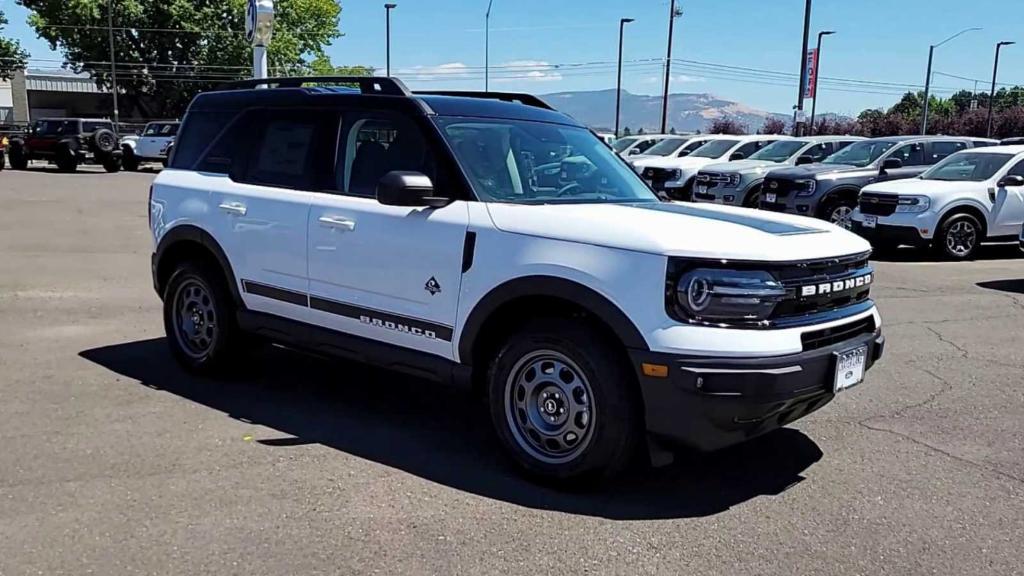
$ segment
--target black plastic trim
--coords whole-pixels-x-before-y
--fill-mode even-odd
[[[154,287],[159,297],[163,296],[163,286],[159,284],[158,273],[162,259],[168,250],[180,242],[193,242],[205,247],[214,257],[221,267],[227,281],[229,289],[236,303],[240,306],[244,306],[230,262],[224,251],[211,234],[194,225],[179,225],[168,231],[160,241],[152,257],[152,268]]]
[[[467,231],[465,237],[464,242],[461,272],[464,274],[470,270],[473,264],[475,254],[476,238],[476,233],[472,231]]]
[[[309,296],[309,308],[353,319],[366,321],[370,323],[377,321],[383,324],[393,324],[396,328],[386,327],[392,329],[399,329],[398,327],[420,331],[422,333],[430,333],[434,338],[450,342],[453,337],[454,331],[452,327],[419,319],[348,304],[316,296]]]
[[[459,358],[466,363],[472,356],[472,348],[488,318],[501,306],[520,297],[553,297],[569,301],[582,306],[610,327],[627,348],[642,350],[649,350],[647,342],[631,320],[614,304],[597,292],[581,284],[561,278],[545,276],[529,276],[518,278],[497,286],[479,300],[468,317],[459,337]]]
[[[306,293],[299,292],[243,279],[242,282],[243,288],[246,293],[264,297],[289,303],[304,306],[309,306],[309,299]]]

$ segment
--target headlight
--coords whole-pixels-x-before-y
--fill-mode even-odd
[[[813,195],[816,189],[816,181],[812,179],[813,180],[800,180],[796,181],[796,183],[803,186],[803,189],[797,192],[797,196],[809,196]]]
[[[682,171],[678,169],[671,171],[671,179],[674,180],[680,180],[682,177]]]
[[[914,213],[927,211],[930,206],[930,199],[925,196],[899,196],[896,212],[905,213]]]
[[[785,287],[768,272],[720,269],[699,268],[684,273],[678,280],[676,288],[676,299],[682,311],[691,319],[700,322],[760,321],[768,318],[776,306],[787,294]]]
[[[738,187],[742,179],[741,175],[739,173],[727,174],[728,181],[724,183],[724,186],[733,188]]]

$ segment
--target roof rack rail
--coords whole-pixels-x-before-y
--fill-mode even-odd
[[[418,91],[413,94],[420,95],[450,96],[489,99],[516,103],[551,110],[555,109],[538,97],[531,94],[507,92],[502,92],[456,91]]]
[[[235,90],[256,88],[260,86],[270,86],[280,88],[297,88],[309,83],[324,84],[356,84],[363,94],[375,94],[401,96],[410,96],[412,92],[399,80],[392,77],[350,76],[296,76],[294,77],[281,77],[258,79],[248,79],[223,83],[218,88],[222,90]]]

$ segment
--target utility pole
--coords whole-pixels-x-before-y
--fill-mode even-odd
[[[113,0],[108,0],[108,29],[109,51],[111,70],[112,87],[113,109],[113,122],[115,130],[115,134],[119,134],[119,121],[118,92],[114,46],[112,19],[113,9]]]
[[[979,27],[973,27],[962,30],[940,42],[929,47],[929,54],[926,75],[926,79],[924,96],[924,100],[922,108],[921,135],[926,135],[929,108],[930,86],[930,82],[932,75],[932,68],[934,49],[969,31],[979,31],[983,29]]]
[[[993,116],[995,105],[995,99],[996,81],[998,69],[1000,50],[1002,46],[1016,44],[1012,41],[1002,41],[997,43],[996,48],[995,57],[989,103],[987,117],[987,137],[991,138],[992,134]]]
[[[485,92],[489,92],[489,19],[493,2],[493,0],[489,0],[487,10],[485,16]]]
[[[807,80],[807,68],[806,64],[809,35],[810,20],[812,8],[812,0],[806,0],[805,8],[802,45],[800,63],[800,79],[798,89],[798,96],[793,129],[793,136],[801,136],[804,113],[803,111],[804,97],[804,93]]]
[[[663,102],[660,133],[665,133],[667,126],[667,115],[670,85],[670,80],[674,22],[676,18],[682,15],[682,9],[677,9],[675,0],[670,0],[670,9],[667,48],[667,54],[665,64],[665,74],[663,96]]]
[[[391,77],[390,68],[390,14],[391,10],[397,7],[397,4],[391,3],[387,3],[384,5],[386,12],[386,76]]]
[[[620,109],[621,102],[622,82],[623,41],[624,25],[635,20],[631,18],[620,18],[619,34],[618,55],[617,88],[616,93],[615,119],[614,126],[614,133],[617,139],[619,135]]]
[[[826,35],[832,35],[836,31],[829,30],[827,31],[820,31],[817,36],[817,41],[815,61],[815,71],[814,88],[809,126],[809,134],[814,136],[815,130],[815,122],[816,104],[819,96],[817,84],[820,76],[820,66],[822,54],[821,49],[822,41],[822,37]]]

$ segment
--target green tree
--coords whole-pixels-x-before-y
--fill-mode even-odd
[[[669,135],[670,134],[674,135],[677,134],[676,128],[673,126],[671,126],[669,131]]]
[[[645,129],[642,127],[640,127],[637,132],[637,135],[644,135],[645,133]]]
[[[632,134],[631,128],[627,126],[623,129],[622,134],[624,136],[631,136]]]
[[[20,44],[15,40],[4,37],[0,34],[0,79],[7,80],[11,78],[15,70],[21,69],[25,68],[28,56],[27,52],[21,48]],[[0,32],[1,34],[8,21],[2,10],[0,13]]]
[[[129,111],[134,108],[145,117],[169,117],[179,115],[195,93],[212,88],[223,81],[251,76],[251,48],[244,35],[245,0],[113,0],[114,49],[120,90],[124,93],[122,109]],[[103,88],[111,86],[107,20],[108,0],[16,0],[34,12],[29,21],[40,37],[49,42],[52,49],[60,50],[72,71],[90,73]],[[324,59],[324,46],[341,35],[338,30],[341,8],[337,0],[278,0],[275,5],[276,13],[273,39],[267,52],[271,75],[291,75],[311,72],[313,62]]]

